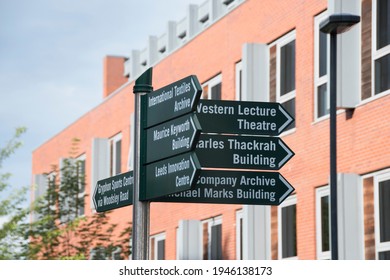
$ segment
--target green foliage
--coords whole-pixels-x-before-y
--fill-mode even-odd
[[[114,238],[113,233],[117,225],[109,223],[108,213],[96,213],[90,216],[84,216],[85,184],[85,163],[75,159],[78,155],[78,139],[73,139],[69,155],[69,158],[62,160],[59,172],[55,166],[48,176],[48,188],[46,194],[36,204],[35,213],[39,218],[37,221],[31,224],[30,241],[28,248],[28,258],[33,259],[60,259],[65,260],[93,258],[94,259],[110,259],[114,252],[118,252],[119,247],[121,252],[129,252],[129,245],[131,227],[127,228],[121,236],[127,243],[127,247],[121,245],[121,241],[117,242],[112,241]]]
[[[0,226],[0,259],[19,259],[23,257],[22,248],[25,244],[26,218],[29,213],[28,209],[23,209],[22,205],[26,200],[26,196],[28,189],[25,187],[18,187],[18,188],[10,186],[8,181],[12,174],[1,172],[4,163],[22,144],[19,138],[26,132],[26,128],[21,127],[16,129],[14,136],[6,143],[4,147],[0,147],[0,197],[4,197],[0,202],[0,218],[5,221]]]

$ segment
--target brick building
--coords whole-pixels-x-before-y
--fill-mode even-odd
[[[201,6],[189,5],[185,18],[178,22],[168,22],[166,32],[158,37],[150,36],[145,49],[132,51],[128,58],[107,56],[104,61],[103,98],[101,103],[34,151],[32,173],[39,187],[37,193],[45,188],[45,179],[52,164],[60,165],[60,160],[67,157],[72,137],[80,138],[79,157],[85,164],[86,186],[85,215],[95,215],[91,198],[97,180],[132,170],[132,161],[134,97],[132,92],[135,78],[148,68],[153,66],[153,87],[157,89],[189,75],[196,75],[203,87],[203,99],[249,100],[281,103],[296,120],[280,137],[295,152],[295,156],[279,171],[296,189],[280,206],[261,206],[184,203],[151,203],[150,244],[150,258],[178,259],[184,258],[182,244],[188,242],[193,246],[192,257],[202,259],[330,259],[329,223],[329,37],[319,31],[319,25],[332,11],[338,9],[360,15],[362,21],[345,34],[339,35],[338,86],[338,115],[339,255],[341,259],[390,259],[390,24],[390,0],[358,0],[338,1],[312,0],[259,1],[255,0],[207,0]],[[132,220],[132,206],[113,210],[109,219],[123,227]]]

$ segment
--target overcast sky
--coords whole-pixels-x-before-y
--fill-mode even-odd
[[[23,126],[27,127],[27,132],[22,136],[23,146],[5,162],[0,173],[12,172],[11,183],[14,187],[31,185],[31,169],[32,151],[101,102],[102,98],[102,63],[105,55],[129,55],[132,49],[141,49],[146,47],[148,35],[162,35],[169,20],[180,20],[184,18],[189,4],[202,4],[204,0],[38,0],[0,0],[0,147],[4,147],[6,143],[12,136],[16,127]]]

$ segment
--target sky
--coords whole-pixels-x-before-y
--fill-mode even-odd
[[[0,173],[10,172],[12,176],[9,181],[12,187],[30,186],[32,182],[31,167],[32,151],[96,106],[102,101],[102,78],[103,58],[107,55],[129,56],[131,50],[145,48],[150,35],[161,36],[164,32],[169,20],[179,21],[186,16],[188,4],[203,4],[205,0],[74,0],[0,0],[0,147],[4,147],[15,131],[16,127],[26,127],[27,131],[21,138],[23,145],[4,163]],[[0,194],[1,201],[4,194]]]

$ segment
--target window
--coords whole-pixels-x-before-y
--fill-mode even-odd
[[[319,30],[320,23],[329,15],[325,12],[315,18],[315,82],[315,86],[314,90],[315,94],[315,119],[320,118],[329,114],[329,106],[328,71],[329,43],[329,38],[328,34],[324,33]]]
[[[86,158],[85,154],[79,157],[78,157],[76,162],[77,166],[78,175],[79,181],[79,192],[78,196],[79,200],[83,203],[81,203],[77,206],[78,212],[77,211],[78,216],[83,216],[85,213],[85,200],[84,202],[85,194],[85,162]]]
[[[77,217],[84,215],[85,209],[85,160],[86,156],[82,155],[77,158],[65,158],[60,161],[60,174],[59,197],[60,212],[61,214],[60,219],[62,223],[66,223],[73,220]]]
[[[203,226],[203,260],[222,260],[222,217],[216,217],[202,222]]]
[[[390,260],[390,174],[388,173],[383,175],[375,177],[375,188],[374,192],[375,198],[375,223],[376,245],[376,249],[377,259],[384,260]]]
[[[296,219],[296,196],[291,196],[282,203],[278,209],[278,217],[279,232],[278,230],[279,258],[282,259],[297,259],[297,252]]]
[[[110,176],[114,176],[120,174],[121,172],[121,144],[122,134],[120,133],[113,137],[109,140],[110,154]]]
[[[236,84],[235,82],[236,94],[236,100],[240,101],[241,99],[242,101],[242,61],[238,62],[237,62],[235,66],[235,78]]]
[[[165,233],[161,233],[153,236],[150,238],[150,259],[153,260],[165,260],[165,240],[166,238]]]
[[[373,20],[372,25],[374,26],[373,31],[373,69],[374,73],[373,75],[373,79],[374,87],[373,85],[374,95],[382,93],[390,93],[390,0],[373,0],[373,14],[372,18]]]
[[[295,31],[292,31],[281,39],[277,40],[271,48],[276,45],[276,102],[280,103],[288,112],[291,116],[295,118],[295,54]],[[286,130],[291,129],[295,127],[295,122],[294,122],[288,126]],[[270,73],[273,73],[272,68]],[[271,68],[272,66],[272,60],[271,62]]]
[[[236,213],[236,259],[238,260],[242,260],[243,258],[243,212],[242,210],[238,210]]]
[[[220,74],[215,77],[204,83],[202,86],[203,91],[202,96],[203,99],[208,99],[221,100],[221,93],[222,79],[222,75]]]
[[[316,227],[317,259],[331,259],[330,248],[330,209],[330,202],[329,187],[325,186],[317,189],[316,192]]]

